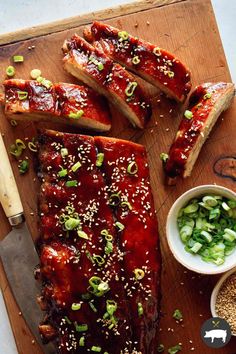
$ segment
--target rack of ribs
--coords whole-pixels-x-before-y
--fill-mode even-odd
[[[192,170],[202,147],[218,118],[222,112],[229,108],[234,96],[235,90],[234,84],[230,83],[218,82],[220,83],[206,83],[198,86],[191,95],[189,101],[189,107],[185,112],[174,141],[170,148],[167,161],[163,164],[168,184],[175,184],[177,177],[181,177],[185,178],[191,175]]]
[[[7,118],[17,120],[50,121],[64,123],[87,129],[93,129],[97,131],[107,131],[111,129],[110,113],[107,103],[103,97],[99,95],[88,87],[65,83],[52,84],[49,80],[44,80],[40,82],[33,80],[10,79],[4,81],[5,95],[1,102],[5,105],[5,113]]]
[[[42,293],[38,300],[46,315],[39,327],[40,332],[45,341],[54,341],[58,353],[79,353],[96,352],[118,354],[156,354],[160,289],[160,269],[161,265],[157,224],[150,184],[146,153],[143,146],[119,139],[69,134],[52,131],[42,131],[39,137],[39,159],[42,182],[40,193],[40,238],[38,242],[38,249],[40,256],[40,265],[37,275],[42,281]]]
[[[88,41],[92,43],[95,48],[102,51],[108,56],[147,81],[178,101],[182,102],[186,99],[187,95],[191,88],[190,76],[190,72],[183,63],[172,54],[156,45],[135,37],[123,30],[120,30],[109,25],[96,21],[89,27],[85,28],[84,32],[84,36]]]
[[[115,63],[101,51],[95,48],[76,34],[71,37],[71,39],[64,42],[63,49],[65,55],[63,60],[65,69],[74,76],[85,83],[99,93],[103,95],[125,116],[130,120],[133,125],[143,129],[151,115],[151,105],[143,90],[133,75],[129,73],[120,65]]]

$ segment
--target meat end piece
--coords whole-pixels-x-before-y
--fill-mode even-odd
[[[234,84],[230,83],[218,82],[220,83],[205,83],[197,87],[190,96],[188,109],[185,112],[174,141],[170,148],[167,161],[163,164],[168,184],[175,184],[177,177],[181,177],[185,178],[190,176],[195,163],[202,147],[218,118],[222,112],[229,108],[235,93],[235,89]]]
[[[129,73],[122,67],[118,64],[116,64],[100,50],[96,49],[82,38],[75,34],[71,39],[64,42],[63,49],[65,56],[63,60],[65,69],[74,76],[85,83],[96,91],[108,98],[110,102],[130,120],[132,124],[140,128],[144,128],[151,115],[151,105],[140,85],[137,82],[134,76]]]
[[[110,114],[107,103],[103,97],[99,95],[88,87],[64,83],[53,84],[49,82],[46,86],[42,83],[35,80],[26,80],[12,79],[4,81],[5,93],[5,114],[8,119],[40,121],[53,121],[57,123],[64,123],[88,129],[93,129],[97,131],[107,131],[111,129]]]
[[[123,65],[130,70],[161,90],[169,96],[181,102],[185,100],[191,88],[190,73],[189,69],[178,59],[172,54],[158,46],[133,36],[124,30],[120,30],[109,25],[95,21],[92,25],[84,30],[84,37],[93,44],[95,48],[104,52],[107,56]]]

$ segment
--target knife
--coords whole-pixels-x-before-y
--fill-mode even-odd
[[[42,344],[38,329],[38,325],[42,318],[42,313],[36,301],[36,297],[40,292],[40,285],[35,281],[33,273],[34,269],[39,263],[39,258],[29,231],[24,218],[23,208],[15,180],[1,133],[0,134],[0,154],[1,158],[0,163],[0,202],[13,230],[0,242],[0,256],[12,291],[24,318],[39,344],[42,348],[44,353],[51,354],[56,353],[51,344],[43,345]]]

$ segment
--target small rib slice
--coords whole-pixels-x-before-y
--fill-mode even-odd
[[[234,84],[230,83],[218,82],[220,83],[206,83],[198,86],[194,91],[190,97],[187,116],[190,118],[183,117],[174,141],[170,149],[168,159],[164,165],[164,170],[167,177],[167,184],[174,184],[178,176],[185,178],[191,175],[192,170],[202,147],[209,134],[221,113],[230,107],[235,91]]]
[[[64,66],[67,71],[94,89],[94,90],[107,97],[109,101],[131,121],[133,125],[135,125],[140,128],[144,127],[151,115],[151,108],[149,100],[145,96],[144,92],[134,77],[118,64],[116,64],[101,51],[96,49],[82,38],[75,34],[71,39],[64,42],[63,49],[64,53],[66,54],[64,58]]]
[[[190,76],[190,72],[183,63],[172,54],[165,50],[144,40],[134,37],[126,32],[100,22],[96,21],[89,27],[84,30],[84,35],[86,39],[94,45],[94,47],[102,51],[111,58],[127,68],[164,92],[169,96],[181,102],[185,100],[187,95],[191,88]]]
[[[109,110],[104,98],[87,87],[64,83],[50,84],[47,88],[41,83],[34,80],[26,80],[13,79],[4,81],[5,93],[5,113],[8,119],[42,121],[49,121],[60,122],[98,131],[107,131],[111,129],[110,115]]]

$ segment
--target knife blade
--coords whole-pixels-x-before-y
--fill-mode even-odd
[[[0,255],[7,278],[16,301],[29,327],[39,344],[42,348],[44,353],[49,354],[55,353],[55,350],[51,344],[43,345],[38,330],[38,325],[42,317],[42,313],[36,301],[36,297],[40,292],[39,284],[35,281],[33,273],[34,269],[39,263],[39,258],[34,245],[31,235],[25,222],[22,205],[15,180],[3,140],[0,133],[0,153],[1,157],[0,170],[0,201],[7,217],[12,227],[12,231],[0,242]]]

